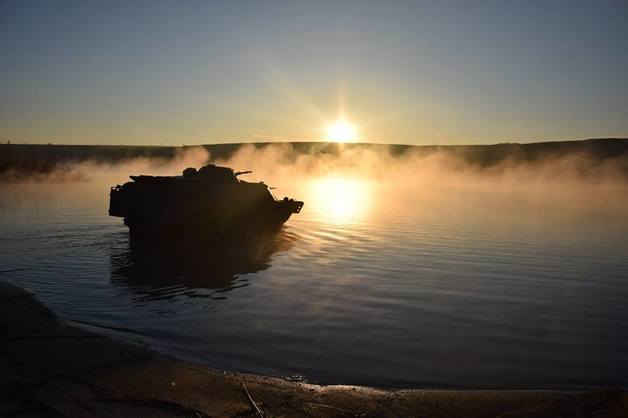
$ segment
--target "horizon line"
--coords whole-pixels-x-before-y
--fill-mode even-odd
[[[278,144],[296,144],[301,143],[314,144],[318,143],[325,144],[352,145],[372,145],[395,146],[420,147],[461,146],[467,147],[472,146],[520,145],[529,145],[545,143],[578,142],[602,140],[628,140],[628,137],[592,137],[594,138],[562,139],[534,140],[530,142],[509,141],[489,143],[476,143],[472,144],[464,143],[443,143],[420,144],[353,141],[355,142],[342,142],[322,140],[299,140],[271,141],[223,142],[191,144],[129,144],[121,143],[117,144],[87,143],[71,143],[37,142],[14,142],[8,139],[4,139],[0,140],[0,145],[45,146],[69,146],[100,147],[157,147],[166,148],[189,147],[219,146],[224,145],[255,145]]]

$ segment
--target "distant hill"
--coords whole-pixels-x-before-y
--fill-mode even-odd
[[[517,162],[532,162],[572,155],[585,155],[595,163],[616,160],[628,179],[628,138],[602,138],[574,141],[565,141],[530,143],[523,144],[511,143],[484,145],[417,146],[409,145],[357,144],[343,144],[320,142],[296,142],[288,143],[294,155],[311,154],[315,155],[332,154],[339,154],[345,150],[359,148],[368,148],[401,156],[410,152],[422,155],[427,155],[438,152],[447,154],[459,158],[466,163],[480,167],[490,167],[506,160]],[[149,158],[173,159],[183,147],[145,146],[62,145],[46,145],[0,144],[0,179],[27,177],[34,174],[45,174],[61,169],[69,169],[78,164],[89,161],[99,163],[119,163],[142,157]],[[202,146],[211,154],[211,160],[227,159],[245,144],[213,144]],[[260,149],[277,143],[253,143],[248,144]]]

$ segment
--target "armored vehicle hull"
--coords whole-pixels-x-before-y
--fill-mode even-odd
[[[194,169],[186,169],[183,176],[158,177],[154,176],[131,176],[132,181],[111,188],[109,214],[124,218],[124,222],[132,232],[141,233],[229,233],[252,228],[259,229],[278,228],[293,214],[301,210],[303,202],[290,199],[277,200],[264,183],[253,183],[239,180],[236,176],[243,173],[235,173],[229,168],[210,165],[201,168],[198,172]]]

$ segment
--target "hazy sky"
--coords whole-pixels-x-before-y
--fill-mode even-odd
[[[399,1],[173,1],[0,1],[0,139],[36,142],[123,144],[183,144],[275,140],[309,140],[324,137],[324,126],[342,114],[359,127],[359,140],[400,143],[485,143],[618,136],[628,137],[628,1]]]

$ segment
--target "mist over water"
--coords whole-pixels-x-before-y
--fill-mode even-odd
[[[525,163],[508,161],[488,167],[478,167],[446,153],[396,155],[381,149],[341,149],[338,154],[298,154],[288,144],[262,148],[244,147],[227,160],[216,163],[254,172],[243,179],[268,183],[277,197],[290,196],[306,202],[302,212],[293,216],[278,234],[251,238],[243,243],[186,245],[178,242],[149,246],[131,241],[121,219],[107,216],[109,187],[126,181],[129,174],[175,175],[188,166],[199,166],[212,157],[204,149],[187,148],[171,160],[137,159],[119,164],[87,163],[31,181],[0,184],[0,269],[20,269],[7,278],[34,291],[54,310],[67,319],[129,330],[119,335],[145,342],[158,350],[221,368],[288,376],[299,375],[311,381],[398,386],[541,388],[585,388],[628,384],[628,285],[628,190],[621,160],[598,164],[582,154]]]

